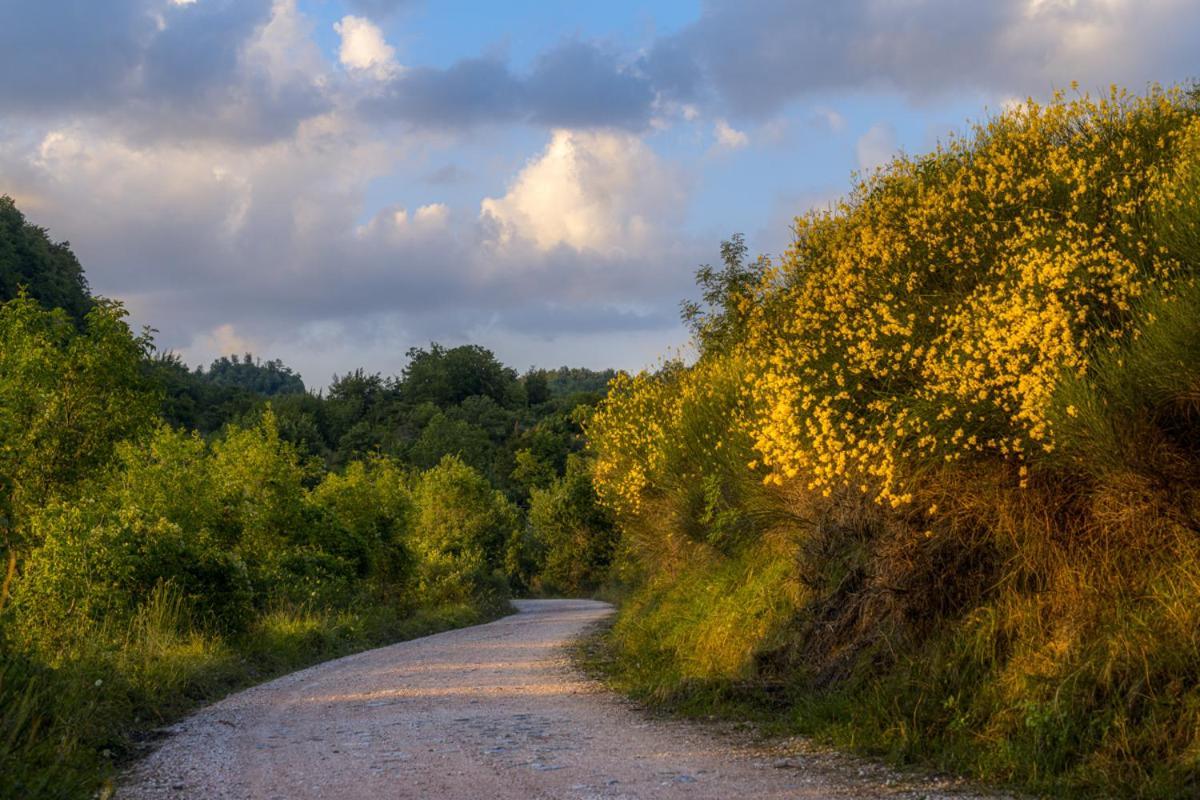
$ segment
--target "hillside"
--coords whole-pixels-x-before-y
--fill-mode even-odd
[[[902,157],[859,181],[836,206],[797,218],[795,242],[778,263],[749,261],[739,238],[723,247],[724,267],[699,273],[705,303],[684,306],[700,352],[698,362],[617,380],[588,428],[599,494],[622,530],[617,576],[632,592],[610,637],[618,683],[637,694],[706,713],[733,707],[837,743],[1049,792],[1100,796],[1181,797],[1200,793],[1200,235],[1200,95],[1174,90],[1132,96],[1115,91],[1110,96],[1021,103],[921,157]]]

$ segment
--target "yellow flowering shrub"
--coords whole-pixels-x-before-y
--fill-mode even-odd
[[[615,509],[635,513],[644,493],[657,487],[671,447],[698,448],[695,470],[704,470],[702,452],[743,437],[754,449],[744,465],[770,483],[796,481],[824,495],[848,488],[895,507],[911,502],[910,465],[989,455],[1012,461],[1022,482],[1028,457],[1056,448],[1049,401],[1061,376],[1086,372],[1091,356],[1128,336],[1137,299],[1152,291],[1167,291],[1190,268],[1161,233],[1163,218],[1185,227],[1188,218],[1163,212],[1178,206],[1180,177],[1195,175],[1200,159],[1200,126],[1194,94],[1156,89],[1137,97],[1115,90],[1102,99],[1057,97],[1045,105],[1028,100],[917,158],[902,157],[859,182],[837,206],[797,218],[795,242],[739,307],[749,316],[737,356],[703,355],[695,367],[619,379],[589,432],[599,455],[596,475],[602,495]],[[736,361],[740,381],[725,419],[716,421],[694,442],[681,441],[690,408],[709,391],[715,361]]]

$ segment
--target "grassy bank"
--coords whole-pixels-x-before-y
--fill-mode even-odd
[[[1044,793],[1104,797],[1184,797],[1200,792],[1200,235],[1200,120],[1195,92],[1155,92],[1020,105],[924,157],[902,158],[862,182],[838,205],[796,220],[796,241],[780,263],[747,262],[740,240],[726,244],[723,269],[698,274],[707,304],[686,307],[700,353],[698,361],[618,381],[589,428],[598,490],[622,529],[617,579],[633,588],[609,637],[614,681],[641,697],[696,711],[752,709],[784,728],[901,761],[917,761]]]
[[[177,595],[168,590],[158,590],[124,630],[95,629],[78,638],[49,664],[39,664],[19,653],[7,652],[0,675],[0,706],[6,710],[0,723],[0,795],[5,797],[72,798],[110,796],[118,770],[140,752],[139,745],[152,739],[153,730],[233,691],[312,664],[371,648],[488,620],[504,613],[502,606],[487,608],[462,604],[414,608],[377,606],[326,612],[283,607],[257,617],[242,636],[228,637],[205,632],[193,625]]]

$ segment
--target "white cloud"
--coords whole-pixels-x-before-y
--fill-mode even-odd
[[[898,148],[895,131],[888,123],[877,123],[858,139],[856,146],[856,155],[859,169],[864,172],[872,172],[890,161],[895,154]]]
[[[183,354],[185,358],[191,357],[196,361],[202,362],[218,356],[238,355],[259,350],[256,342],[239,334],[234,324],[224,323],[196,337],[189,347],[185,348]]]
[[[822,106],[813,109],[811,120],[823,127],[827,127],[831,132],[838,133],[844,130],[847,124],[844,116],[832,108]]]
[[[519,173],[503,197],[483,199],[480,218],[497,226],[499,243],[504,244],[519,239],[533,242],[539,249],[548,250],[561,245],[608,254],[634,251],[655,237],[660,224],[679,219],[685,195],[680,177],[663,163],[653,151],[636,136],[616,132],[556,130],[545,150]]]
[[[400,70],[395,58],[395,51],[386,41],[381,30],[367,18],[350,15],[346,15],[332,27],[341,37],[339,52],[339,59],[343,66],[353,71],[364,73],[382,80],[394,75]]]
[[[449,214],[449,209],[446,205],[439,203],[434,203],[419,207],[415,213],[415,221],[420,224],[431,226],[444,226],[448,220]]]
[[[742,148],[749,144],[749,138],[747,134],[730,126],[725,119],[718,119],[714,126],[714,133],[718,146],[730,150]]]
[[[244,56],[251,65],[261,66],[276,90],[293,82],[321,88],[328,84],[327,62],[313,38],[315,27],[310,19],[297,9],[295,0],[274,0],[270,19],[247,45]]]

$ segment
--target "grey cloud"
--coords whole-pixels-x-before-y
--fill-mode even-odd
[[[654,94],[647,80],[621,69],[614,56],[593,45],[581,42],[570,42],[546,53],[538,59],[532,74],[524,84],[530,118],[548,125],[580,127],[598,125],[639,129],[647,123]]]
[[[389,83],[380,95],[364,101],[363,108],[372,117],[390,117],[418,124],[436,126],[463,126],[488,122],[514,121],[522,115],[522,87],[503,62],[491,58],[463,59],[447,69],[414,67]]]
[[[496,58],[465,59],[445,69],[411,68],[393,79],[378,95],[363,101],[363,108],[371,117],[396,119],[416,125],[449,127],[508,122],[531,122],[551,126],[644,128],[648,122],[654,95],[648,79],[622,67],[615,54],[589,42],[569,42],[543,53],[528,76],[513,75],[506,63]]]
[[[64,104],[80,104],[95,107],[107,103],[131,77],[140,62],[146,45],[153,37],[156,25],[144,0],[114,0],[101,8],[85,0],[33,0],[14,4],[22,6],[18,12],[10,3],[4,14],[4,24],[0,26],[0,73],[6,77],[0,84],[0,102],[8,111],[57,109]]]
[[[198,335],[228,323],[253,340],[286,339],[300,329],[323,323],[344,327],[362,319],[384,317],[402,320],[405,330],[448,342],[483,321],[532,341],[612,332],[665,330],[673,326],[675,303],[690,287],[692,271],[706,248],[669,241],[637,253],[606,256],[559,247],[545,252],[533,246],[496,246],[495,233],[474,209],[432,214],[386,208],[361,225],[367,179],[336,180],[341,169],[363,164],[353,146],[326,151],[302,138],[270,161],[240,160],[228,146],[207,144],[191,157],[179,157],[173,148],[132,150],[82,136],[82,142],[64,142],[61,157],[34,140],[0,142],[0,175],[34,222],[49,227],[52,237],[70,239],[98,293],[128,299],[138,322],[156,326],[162,347],[187,348]],[[231,176],[216,178],[210,165],[226,164]],[[88,152],[86,161],[75,161],[79,151]]]
[[[115,0],[101,4],[75,0],[42,0],[24,3],[19,13],[6,13],[0,36],[0,102],[10,116],[65,118],[85,116],[99,118],[137,138],[219,138],[265,140],[289,134],[301,120],[327,109],[331,103],[313,83],[292,78],[282,82],[272,79],[263,65],[246,62],[244,49],[271,18],[271,0],[208,0],[181,6],[162,0]]]
[[[1189,0],[1115,3],[1101,0],[1034,6],[1024,0],[994,0],[966,3],[955,0],[847,0],[843,2],[780,0],[711,0],[698,20],[674,35],[656,41],[639,65],[665,95],[689,101],[715,94],[723,106],[736,113],[764,117],[798,96],[821,91],[891,90],[917,97],[963,89],[1042,95],[1075,79],[1096,87],[1115,82],[1136,88],[1155,80],[1170,82],[1189,78],[1196,68],[1200,7]]]

